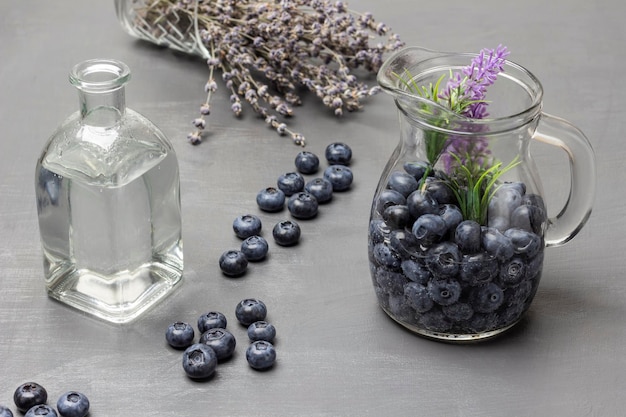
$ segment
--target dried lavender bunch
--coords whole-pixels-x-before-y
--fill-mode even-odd
[[[294,115],[293,107],[301,104],[300,92],[309,90],[338,116],[360,109],[365,98],[379,92],[379,86],[371,87],[357,78],[351,71],[358,68],[375,74],[383,63],[383,54],[400,48],[403,44],[398,35],[392,33],[384,23],[376,22],[371,13],[358,13],[350,10],[343,1],[315,0],[277,0],[273,1],[233,0],[133,0],[143,6],[137,10],[136,28],[143,33],[164,32],[174,38],[182,38],[190,32],[197,36],[198,46],[207,59],[209,78],[205,86],[206,100],[200,107],[200,115],[192,121],[196,129],[187,136],[191,144],[200,144],[211,107],[211,96],[217,90],[216,71],[221,71],[222,78],[231,95],[231,109],[238,116],[243,110],[243,103],[247,103],[270,126],[281,135],[289,135],[295,144],[304,146],[306,140],[301,134],[291,131],[282,118]]]

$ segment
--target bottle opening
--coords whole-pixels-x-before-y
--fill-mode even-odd
[[[69,78],[71,84],[84,91],[95,92],[108,92],[122,87],[130,78],[130,70],[128,66],[121,61],[106,59],[95,59],[82,62],[74,66],[70,72]]]

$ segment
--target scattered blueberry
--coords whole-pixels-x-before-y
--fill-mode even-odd
[[[259,261],[265,258],[268,252],[269,248],[268,242],[263,237],[254,235],[247,238],[242,242],[241,248],[241,252],[243,253],[247,260],[252,262]]]
[[[39,404],[41,405],[36,405],[31,408],[25,413],[24,417],[35,417],[39,416],[50,417],[58,417],[58,415],[53,408],[49,406],[44,404]]]
[[[227,250],[220,256],[219,263],[220,268],[225,275],[232,276],[239,276],[243,274],[246,270],[248,265],[248,261],[245,256],[241,251],[237,250]]]
[[[258,321],[251,324],[250,325],[247,330],[247,334],[250,340],[253,341],[263,340],[272,343],[276,335],[276,329],[274,325],[265,321]]]
[[[210,329],[215,328],[226,328],[227,324],[227,320],[224,314],[220,312],[214,311],[210,311],[205,313],[199,317],[197,322],[198,330],[203,333]]]
[[[212,375],[215,371],[217,364],[217,357],[215,351],[210,347],[202,343],[196,343],[187,348],[183,354],[182,365],[185,372],[190,378],[197,379],[205,379]]]
[[[251,367],[258,370],[264,370],[272,367],[276,359],[276,352],[274,346],[269,342],[260,340],[252,343],[246,350],[246,359]]]
[[[25,412],[34,406],[47,403],[48,393],[43,386],[35,382],[28,382],[21,385],[15,390],[13,399],[15,404],[19,411]]]
[[[296,172],[288,172],[290,173],[281,174],[278,179],[277,182],[278,189],[282,190],[287,197],[292,195],[303,190],[305,183],[304,177],[300,174]]]
[[[235,312],[237,320],[243,325],[248,326],[253,323],[257,321],[261,321],[265,320],[267,313],[267,309],[265,304],[260,300],[252,298],[242,300],[242,301],[237,304]]]
[[[186,348],[192,344],[195,335],[193,327],[188,324],[184,322],[176,322],[168,326],[166,333],[166,340],[171,347],[178,348]]]
[[[232,333],[223,328],[212,328],[203,333],[200,337],[200,342],[208,346],[214,350],[218,361],[221,361],[230,357],[231,357],[235,350],[236,344],[236,340]]]
[[[69,391],[62,395],[58,400],[56,406],[61,417],[84,417],[89,413],[90,403],[86,395],[76,391]]]
[[[306,192],[314,196],[317,200],[319,204],[327,203],[332,200],[332,196],[333,188],[331,182],[323,178],[319,177],[320,178],[315,178],[306,183],[304,189]]]
[[[329,144],[326,148],[325,153],[325,157],[329,164],[334,165],[347,165],[351,162],[352,154],[352,150],[347,144],[339,142]]]
[[[287,205],[288,205],[288,209],[292,216],[299,219],[309,219],[315,217],[318,211],[318,201],[313,195],[306,192],[297,192],[289,197]]]
[[[301,231],[300,227],[297,222],[288,220],[278,222],[274,227],[272,233],[275,241],[278,245],[283,246],[291,246],[296,244],[299,240],[301,235]]]
[[[269,212],[276,212],[282,210],[284,207],[286,197],[283,191],[274,187],[269,187],[262,190],[257,194],[256,201],[259,208],[264,211]]]
[[[245,215],[239,216],[234,220],[233,225],[233,229],[237,237],[242,239],[246,239],[247,237],[260,234],[262,228],[262,224],[260,218],[254,215],[247,214]]]
[[[5,407],[0,405],[0,417],[14,417],[14,416],[11,410]]]
[[[300,151],[296,156],[295,161],[295,165],[298,171],[304,174],[311,174],[315,173],[318,169],[319,165],[319,160],[318,156],[311,152],[307,151]]]
[[[344,191],[350,188],[353,181],[353,174],[350,168],[346,166],[342,165],[332,165],[325,169],[323,176],[326,179],[331,183],[334,191]]]

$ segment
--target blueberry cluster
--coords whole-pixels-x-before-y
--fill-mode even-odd
[[[385,186],[378,191],[373,202],[369,229],[368,250],[371,273],[379,304],[394,319],[415,330],[456,335],[471,335],[504,328],[515,323],[527,309],[536,291],[541,275],[544,245],[543,232],[547,218],[544,204],[540,196],[527,192],[524,182],[501,183],[489,202],[487,223],[482,225],[473,220],[465,220],[455,196],[447,186],[440,172],[433,170],[431,175],[424,178],[426,165],[421,162],[404,163],[404,170],[392,171]]]
[[[60,396],[56,404],[56,409],[51,406],[47,405],[48,398],[48,394],[45,388],[41,385],[35,382],[28,382],[21,385],[15,390],[13,398],[15,404],[18,410],[23,413],[25,417],[45,416],[52,417],[84,417],[88,414],[90,404],[88,398],[83,394],[77,391],[69,391]],[[7,407],[0,405],[0,417],[13,417],[13,412]]]
[[[200,316],[197,321],[197,327],[200,333],[199,339],[195,343],[195,332],[192,326],[184,322],[176,322],[167,327],[166,334],[166,340],[169,345],[177,349],[185,349],[182,358],[182,367],[186,374],[192,379],[207,379],[213,375],[219,362],[225,361],[232,357],[236,347],[236,338],[227,328],[227,319],[223,313],[216,311],[210,311]],[[247,327],[247,331],[251,344],[246,353],[246,357],[250,366],[255,369],[267,369],[274,365],[276,353],[272,342],[276,335],[276,328],[265,320],[267,315],[267,307],[260,299],[248,298],[238,303],[235,310],[235,315],[239,323]]]
[[[353,182],[353,173],[349,167],[352,157],[352,150],[346,143],[335,142],[328,145],[325,151],[325,157],[329,165],[324,171],[323,176],[314,178],[307,182],[304,175],[312,175],[319,171],[320,160],[318,156],[308,151],[302,151],[297,154],[295,160],[296,171],[281,174],[274,185],[264,188],[257,193],[256,202],[259,209],[264,212],[273,213],[283,211],[286,205],[293,219],[277,221],[272,229],[272,237],[277,245],[287,247],[297,245],[301,236],[301,227],[295,219],[306,220],[314,218],[317,214],[320,205],[330,202],[334,191],[347,191]],[[234,235],[243,240],[240,249],[230,249],[222,253],[219,260],[219,267],[225,275],[232,277],[242,276],[247,270],[249,262],[256,262],[264,260],[269,250],[269,245],[266,239],[261,236],[262,220],[254,214],[246,214],[237,217],[233,222]]]

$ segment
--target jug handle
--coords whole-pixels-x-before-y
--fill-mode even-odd
[[[549,218],[545,236],[546,247],[560,246],[571,240],[582,228],[590,216],[595,197],[596,175],[595,157],[593,149],[588,139],[580,130],[565,120],[548,114],[542,113],[540,121],[532,139],[560,148],[565,151],[569,159],[570,174],[570,189],[568,198],[560,212],[555,217]]]

